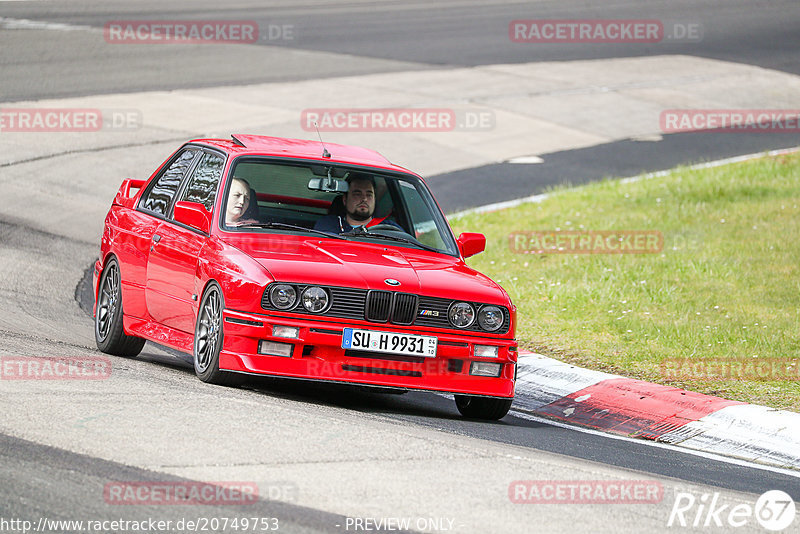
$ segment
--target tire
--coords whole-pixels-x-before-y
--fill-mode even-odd
[[[455,399],[456,405],[459,411],[465,418],[487,420],[498,420],[503,418],[508,412],[514,399],[504,399],[481,397],[462,395],[455,395]]]
[[[219,355],[223,345],[224,333],[222,311],[224,307],[224,300],[220,286],[212,282],[207,288],[204,294],[198,311],[193,344],[193,362],[196,375],[202,381],[210,384],[232,386],[240,384],[243,380],[241,376],[234,373],[220,371],[219,366]]]
[[[107,263],[102,273],[96,297],[95,328],[95,338],[98,349],[104,353],[126,357],[134,357],[140,353],[145,343],[144,339],[128,335],[124,332],[123,323],[123,307],[121,287],[120,269],[116,259],[110,258]]]

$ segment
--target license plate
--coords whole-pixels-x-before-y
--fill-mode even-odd
[[[343,331],[342,348],[403,355],[426,357],[436,357],[437,338],[433,336],[424,336],[408,334],[346,328]]]

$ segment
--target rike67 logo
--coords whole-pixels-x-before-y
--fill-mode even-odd
[[[796,514],[796,506],[791,496],[781,490],[772,490],[766,492],[759,497],[754,506],[748,503],[730,504],[721,504],[718,491],[712,494],[704,493],[698,497],[694,493],[680,492],[676,494],[675,501],[667,523],[667,527],[716,528],[722,527],[726,530],[747,525],[754,526],[755,522],[768,531],[777,532],[782,531],[793,524]]]

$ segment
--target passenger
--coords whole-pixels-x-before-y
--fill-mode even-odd
[[[361,227],[366,228],[380,224],[388,224],[401,229],[394,221],[383,218],[373,218],[376,202],[375,193],[375,179],[371,175],[351,173],[347,180],[349,185],[348,190],[342,197],[344,209],[344,214],[333,213],[319,219],[315,225],[314,229],[332,233],[345,233]]]
[[[249,217],[244,219],[242,218],[248,210],[251,200],[251,188],[248,182],[242,178],[234,177],[230,189],[228,197],[226,213],[226,225],[231,226],[238,226],[248,224],[257,223],[258,221]]]

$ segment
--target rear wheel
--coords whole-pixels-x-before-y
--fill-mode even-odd
[[[502,419],[508,412],[512,404],[513,399],[504,399],[459,395],[455,395],[455,399],[456,405],[459,411],[464,417],[472,419],[495,420]]]
[[[240,376],[232,373],[221,371],[219,367],[219,357],[224,338],[222,313],[224,302],[220,287],[213,282],[208,287],[201,301],[195,329],[193,355],[194,366],[196,374],[200,380],[207,383],[219,385],[238,385],[242,380]]]
[[[104,353],[127,357],[134,357],[140,353],[145,343],[144,339],[128,335],[124,332],[123,323],[123,309],[120,272],[118,262],[113,258],[108,260],[101,277],[96,298],[95,323],[95,336],[98,349]]]

